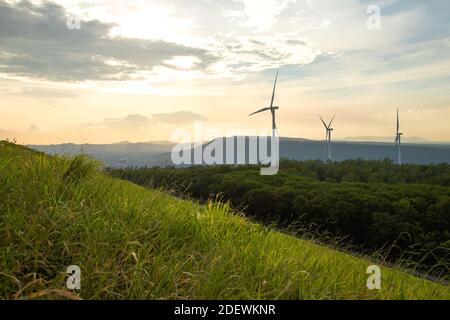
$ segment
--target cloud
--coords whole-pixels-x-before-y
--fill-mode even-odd
[[[207,119],[199,114],[188,111],[177,111],[179,112],[167,113],[163,113],[155,114],[154,113],[153,118],[156,122],[173,125],[180,125],[190,123],[192,123],[196,121],[206,121]]]
[[[52,99],[75,98],[79,97],[79,93],[73,90],[53,89],[27,87],[19,88],[15,87],[15,90],[5,93],[10,96],[29,97],[35,98]]]
[[[197,113],[186,111],[179,111],[171,113],[162,113],[154,114],[150,117],[138,114],[129,114],[123,117],[106,119],[100,123],[87,123],[78,127],[78,129],[92,128],[94,127],[106,129],[121,130],[121,131],[128,130],[128,131],[135,130],[151,126],[156,126],[160,124],[177,125],[192,123],[196,121],[206,121],[206,118]]]
[[[37,125],[31,124],[28,130],[28,132],[32,133],[35,132],[39,131],[40,130],[39,127],[35,126]]]
[[[106,119],[101,123],[86,123],[81,125],[76,129],[83,129],[95,127],[103,128],[107,129],[126,130],[135,130],[140,128],[149,126],[152,124],[152,120],[148,117],[142,115],[136,114],[130,114],[123,117]]]
[[[110,119],[106,119],[104,123],[105,126],[112,129],[118,129],[122,130],[125,129],[129,130],[132,129],[136,129],[148,126],[152,123],[151,119],[145,116],[137,114],[132,114],[126,116],[122,118]]]
[[[224,15],[233,20],[237,20],[244,26],[256,28],[256,31],[265,31],[271,29],[277,21],[278,17],[285,8],[291,3],[295,3],[297,0],[236,0],[236,2],[241,2],[243,6],[243,10],[229,10],[225,11]]]
[[[304,39],[295,33],[289,34],[282,33],[278,34],[254,36],[239,36],[231,35],[222,37],[224,43],[226,43],[222,51],[224,52],[221,62],[230,69],[236,72],[256,72],[284,65],[301,65],[308,64],[314,61],[322,52],[306,39]]]
[[[18,137],[21,137],[28,134],[35,134],[40,132],[40,128],[33,124],[30,124],[29,128],[25,130],[8,130],[0,128],[0,140],[5,139],[14,139]]]
[[[4,1],[0,0],[0,73],[58,81],[115,80],[139,79],[139,71],[151,70],[156,66],[164,66],[170,68],[175,68],[172,64],[164,62],[177,57],[190,57],[193,61],[193,67],[203,69],[215,61],[214,57],[205,50],[159,40],[136,39],[123,37],[111,37],[110,33],[115,24],[105,23],[99,20],[81,21],[81,29],[68,29],[67,24],[67,18],[68,14],[62,6],[48,1],[38,6],[28,1],[22,1],[14,5]]]

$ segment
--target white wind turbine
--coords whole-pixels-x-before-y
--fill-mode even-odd
[[[394,143],[397,148],[398,158],[398,165],[401,165],[402,163],[401,144],[401,136],[404,134],[400,132],[399,112],[397,108],[397,127],[396,134],[395,138]]]
[[[325,122],[321,116],[319,116],[326,130],[326,139],[328,147],[328,149],[327,153],[328,153],[327,157],[327,161],[332,161],[331,154],[331,134],[334,129],[330,127],[333,121],[335,118],[335,116],[332,118],[328,125]]]
[[[275,133],[277,133],[276,116],[276,110],[280,109],[279,108],[278,106],[273,106],[275,95],[276,88],[278,75],[279,74],[279,70],[277,70],[273,91],[270,107],[267,107],[259,110],[249,115],[250,116],[263,112],[268,111],[270,110],[272,115],[272,137],[275,137]]]

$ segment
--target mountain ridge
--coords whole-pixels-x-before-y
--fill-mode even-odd
[[[176,144],[156,143],[123,143],[121,144],[92,144],[28,145],[30,148],[50,154],[68,154],[73,155],[84,153],[102,161],[107,166],[157,166],[171,164],[171,152]],[[332,142],[332,160],[341,161],[351,159],[382,160],[387,158],[396,161],[396,149],[391,142],[341,141],[337,140]],[[326,160],[326,141],[312,140],[302,138],[282,137],[280,141],[280,157],[295,160]],[[437,144],[403,143],[402,148],[404,163],[422,164],[441,163],[450,163],[450,144]],[[234,142],[239,138],[245,138],[246,144],[245,154],[248,160],[248,143],[250,136],[233,136]],[[227,139],[223,136],[202,144],[202,148],[220,139]],[[191,153],[193,144],[186,144],[191,146]]]

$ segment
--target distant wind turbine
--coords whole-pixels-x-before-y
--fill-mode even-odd
[[[319,116],[326,130],[326,139],[328,147],[328,151],[327,160],[330,161],[332,160],[331,155],[331,134],[334,129],[330,127],[335,118],[335,116],[334,115],[328,125],[325,122],[321,116]]]
[[[402,163],[401,144],[401,136],[404,134],[400,132],[400,127],[399,112],[397,108],[397,125],[396,134],[395,138],[394,143],[397,148],[398,158],[398,165],[401,165]]]
[[[273,106],[275,95],[276,88],[278,75],[279,74],[279,70],[277,70],[273,91],[270,107],[267,107],[259,110],[249,115],[250,116],[263,112],[268,111],[270,110],[272,115],[272,134],[273,138],[275,136],[275,132],[277,132],[276,117],[276,110],[280,109],[279,108],[278,106]]]

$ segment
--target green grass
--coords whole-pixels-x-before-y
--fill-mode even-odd
[[[277,232],[253,223],[233,213],[226,205],[211,203],[205,206],[178,199],[162,192],[145,189],[124,181],[114,179],[96,171],[94,163],[81,158],[52,158],[2,141],[0,145],[0,299],[61,298],[106,299],[450,299],[450,288],[390,268],[382,267],[382,289],[371,291],[366,288],[366,269],[372,262]],[[66,268],[70,265],[79,265],[82,271],[81,291],[70,291],[65,288]]]

